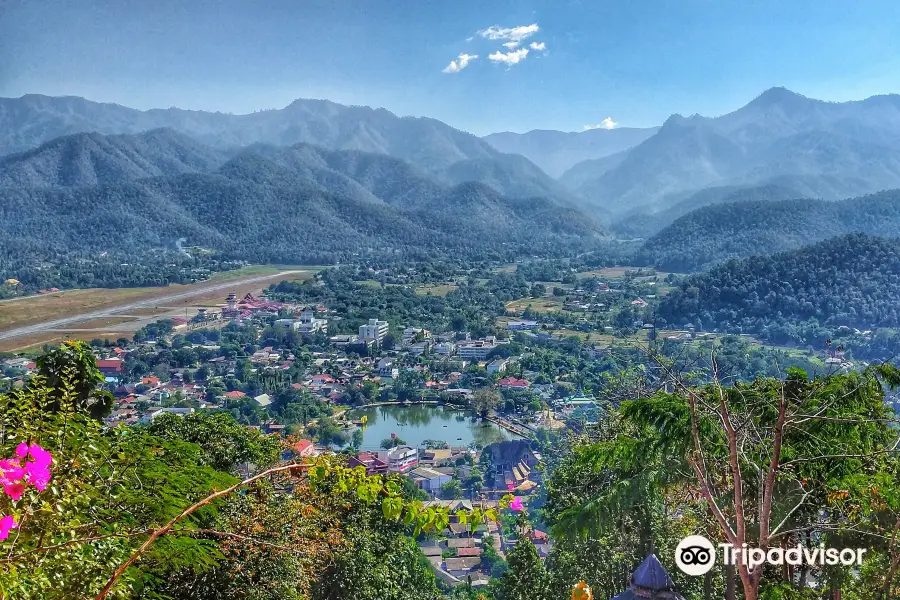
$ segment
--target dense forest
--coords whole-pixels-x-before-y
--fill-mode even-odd
[[[730,260],[706,273],[690,277],[664,299],[658,310],[658,321],[672,326],[683,327],[690,324],[699,329],[755,334],[769,341],[799,343],[825,340],[831,332],[838,333],[842,328],[865,330],[900,327],[900,307],[896,301],[900,290],[900,242],[858,234],[848,234],[796,250],[765,257],[758,256],[739,260]]]
[[[726,203],[703,207],[680,218],[648,240],[638,254],[640,260],[670,271],[687,272],[702,270],[727,259],[769,254],[793,249],[834,236],[855,232],[885,237],[895,237],[900,226],[900,190],[891,190],[876,194],[834,202],[808,199],[790,200],[778,202],[760,201]]]
[[[126,252],[139,256],[151,249],[171,248],[177,239],[218,252],[225,258],[259,262],[345,262],[359,256],[395,252],[409,256],[451,251],[464,256],[512,257],[534,253],[556,255],[590,250],[603,234],[598,223],[556,198],[503,195],[479,180],[487,181],[501,189],[511,189],[515,181],[523,181],[521,157],[498,155],[491,164],[478,165],[469,160],[459,161],[440,178],[391,156],[354,151],[335,151],[302,144],[285,148],[258,146],[229,152],[215,151],[170,130],[158,130],[131,136],[73,135],[0,161],[0,256],[13,257],[58,255],[65,252],[91,253]]]

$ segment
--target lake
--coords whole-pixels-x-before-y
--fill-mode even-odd
[[[445,441],[452,446],[466,446],[474,442],[482,447],[495,442],[519,438],[491,422],[472,421],[472,412],[442,406],[417,404],[405,406],[378,406],[353,410],[348,416],[351,420],[357,420],[365,414],[369,419],[363,430],[362,450],[378,450],[383,439],[390,437],[393,432],[410,446],[419,447],[428,439]]]

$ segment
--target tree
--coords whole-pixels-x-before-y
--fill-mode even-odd
[[[455,478],[443,484],[441,488],[441,494],[443,498],[453,500],[461,498],[463,491],[460,482]]]
[[[358,451],[362,444],[364,439],[362,429],[357,428],[352,432],[350,444],[354,450]]]
[[[491,388],[479,388],[473,393],[472,404],[473,410],[484,419],[491,411],[496,409],[500,402],[500,395],[498,391]]]
[[[57,348],[39,356],[36,361],[37,371],[54,401],[48,406],[48,410],[61,411],[63,399],[74,402],[73,409],[78,412],[85,412],[97,419],[107,416],[111,411],[114,401],[113,395],[100,389],[104,382],[104,378],[97,367],[96,360],[89,346],[81,341],[67,340]],[[70,391],[66,389],[66,385],[73,387]]]
[[[541,600],[547,597],[548,585],[548,576],[532,541],[526,537],[522,537],[507,557],[508,569],[501,577],[496,587],[496,600]]]
[[[259,467],[265,467],[274,463],[281,454],[280,444],[276,438],[268,436],[239,424],[227,413],[215,413],[195,412],[182,416],[167,414],[160,415],[153,420],[148,429],[151,434],[162,439],[177,439],[198,444],[204,451],[203,463],[219,471],[234,472],[239,464],[251,463]]]
[[[401,446],[407,443],[399,437],[389,437],[381,440],[380,447],[385,450],[387,450]]]

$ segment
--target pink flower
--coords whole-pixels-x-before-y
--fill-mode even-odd
[[[509,491],[513,491],[515,487],[514,485],[515,484],[511,482],[507,484],[507,487]]]
[[[52,463],[52,456],[50,452],[45,450],[40,446],[36,444],[32,444],[28,449],[28,452],[36,465],[42,468],[48,468]]]
[[[21,468],[21,462],[13,459],[6,459],[4,460],[0,460],[0,484],[6,484],[15,482],[21,480],[25,475],[25,469]]]
[[[18,445],[15,450],[15,454],[21,459],[24,459],[28,453],[29,449],[29,445],[23,442]]]
[[[24,493],[25,489],[25,483],[8,483],[4,485],[4,492],[14,501],[18,501]]]
[[[524,508],[520,497],[515,497],[510,503],[509,508],[514,511],[522,511]]]
[[[14,529],[19,527],[15,520],[13,516],[10,515],[0,518],[0,540],[4,540],[8,538],[10,529]]]

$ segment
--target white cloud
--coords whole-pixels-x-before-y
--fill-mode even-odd
[[[520,42],[516,41],[509,41],[511,42],[506,42],[502,45],[508,49],[510,50],[514,50],[515,49],[519,46]]]
[[[531,42],[530,44],[530,48],[536,51],[542,51],[546,50],[546,44],[543,42],[537,43],[539,42]]]
[[[539,27],[535,22],[534,24],[509,28],[502,28],[496,24],[477,32],[481,37],[492,40],[503,40],[519,42],[533,35],[539,31]]]
[[[618,123],[614,121],[611,117],[607,117],[600,122],[596,124],[588,124],[583,126],[583,130],[602,129],[613,129],[618,126]]]
[[[529,52],[528,48],[523,48],[506,53],[498,51],[489,55],[489,60],[496,62],[504,63],[511,66],[517,64],[526,58]]]
[[[462,53],[458,55],[457,59],[450,62],[449,65],[441,72],[448,73],[457,73],[467,67],[470,62],[478,58],[478,55],[470,55],[466,53]]]

